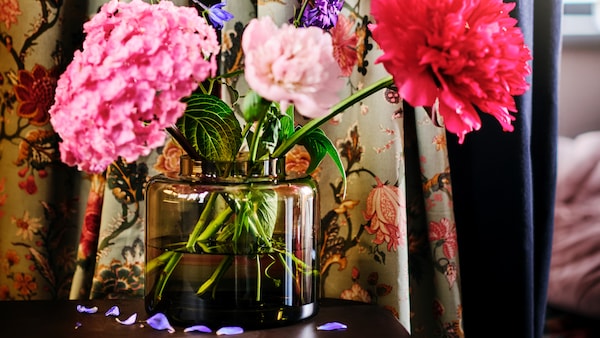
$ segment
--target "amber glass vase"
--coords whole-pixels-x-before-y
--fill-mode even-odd
[[[147,207],[146,234],[146,273],[145,302],[148,313],[163,312],[175,325],[240,326],[246,329],[258,329],[291,324],[312,316],[318,311],[319,278],[318,255],[318,191],[316,183],[308,176],[286,176],[284,160],[278,158],[254,164],[242,158],[234,162],[214,163],[203,163],[184,156],[181,160],[181,172],[176,178],[160,175],[152,178],[148,184],[146,194]]]

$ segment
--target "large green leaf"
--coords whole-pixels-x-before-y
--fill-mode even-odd
[[[185,137],[202,157],[211,161],[231,161],[236,155],[242,143],[241,128],[233,110],[222,100],[214,96],[195,93],[185,100],[187,107],[184,116],[178,120],[177,125]]]
[[[332,142],[321,129],[315,129],[300,139],[299,143],[305,147],[311,157],[311,161],[306,171],[309,174],[313,172],[327,155],[331,157],[338,169],[342,177],[344,189],[344,193],[345,195],[346,179],[346,173],[340,156],[335,146]]]

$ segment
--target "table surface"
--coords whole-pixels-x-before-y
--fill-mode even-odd
[[[85,301],[0,301],[0,331],[3,337],[83,337],[87,338],[152,337],[192,337],[215,336],[217,333],[207,334],[196,332],[184,334],[183,327],[174,327],[176,331],[172,334],[165,330],[155,330],[143,322],[149,317],[144,310],[143,300],[87,300]],[[354,302],[338,300],[322,300],[318,315],[292,325],[271,329],[248,331],[233,337],[289,338],[334,337],[344,338],[357,337],[388,337],[401,338],[410,336],[401,324],[387,311],[377,306]],[[117,322],[115,318],[105,316],[106,311],[115,305],[119,306],[121,315],[117,318],[124,320],[134,313],[137,313],[137,323],[132,325],[124,325]],[[347,325],[347,329],[338,331],[319,331],[316,327],[329,322],[339,322]],[[98,307],[98,311],[93,314],[77,312],[77,305],[88,307]]]

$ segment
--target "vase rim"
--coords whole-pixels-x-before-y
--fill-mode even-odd
[[[249,160],[247,154],[241,153],[232,161],[205,161],[192,159],[189,155],[185,154],[180,157],[180,176],[187,177],[203,178],[222,179],[250,179],[259,178],[274,179],[286,176],[285,167],[285,157],[277,158],[271,158],[254,162]]]

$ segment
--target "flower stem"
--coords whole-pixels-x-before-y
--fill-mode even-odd
[[[167,263],[165,267],[161,273],[160,277],[156,285],[154,293],[154,298],[158,303],[162,298],[162,294],[166,285],[166,284],[175,268],[178,264],[183,254],[180,252],[172,252]]]
[[[218,195],[213,193],[210,196],[203,211],[202,212],[199,219],[196,224],[192,232],[188,238],[188,241],[186,245],[186,249],[193,253],[195,244],[202,231],[207,221],[208,214],[212,211],[212,207]]]
[[[391,76],[387,76],[358,91],[344,99],[334,106],[329,114],[317,119],[311,120],[293,134],[279,146],[275,150],[271,156],[275,158],[280,157],[287,153],[300,139],[322,125],[333,117],[343,112],[350,107],[367,97],[378,91],[394,84],[393,77]]]
[[[201,295],[205,293],[209,288],[215,284],[215,282],[219,281],[222,276],[227,269],[232,263],[233,259],[233,255],[228,255],[222,260],[218,266],[209,279],[204,282],[199,288],[196,293],[197,295]],[[214,297],[214,291],[213,294]]]

